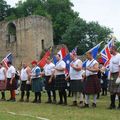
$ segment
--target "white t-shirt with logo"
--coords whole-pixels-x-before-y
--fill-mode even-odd
[[[110,61],[110,72],[112,73],[119,72],[120,68],[120,54],[118,53],[115,55],[113,55]]]
[[[70,66],[70,74],[69,72],[70,76],[70,79],[73,80],[81,80],[82,78],[82,73],[80,69],[80,71],[76,71],[75,69]],[[71,62],[71,64],[72,64],[76,67],[82,67],[82,61],[79,59],[76,60]]]

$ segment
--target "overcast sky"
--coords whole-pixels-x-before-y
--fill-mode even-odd
[[[74,5],[73,9],[78,12],[79,12],[79,16],[89,22],[90,21],[97,21],[102,25],[106,26],[112,29],[113,29],[114,33],[118,40],[120,40],[120,0],[70,0],[72,1]],[[5,0],[12,6],[13,6],[20,0]]]

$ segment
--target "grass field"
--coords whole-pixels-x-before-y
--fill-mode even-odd
[[[50,104],[45,104],[45,102],[47,99],[46,95],[44,92],[42,95],[42,103],[40,104],[26,103],[14,102],[0,102],[0,120],[119,120],[120,118],[120,110],[107,110],[107,108],[109,104],[109,97],[102,97],[98,100],[97,107],[97,108],[82,109],[78,107],[71,107],[69,106],[72,102],[72,98],[68,98],[68,106],[63,106]],[[19,100],[20,96],[19,94],[17,97],[17,100]],[[33,96],[32,94],[31,101],[33,100]]]

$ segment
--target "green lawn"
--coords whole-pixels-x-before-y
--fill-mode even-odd
[[[0,120],[119,120],[120,118],[120,110],[107,110],[107,108],[109,104],[109,97],[101,97],[100,100],[98,100],[97,108],[93,109],[93,108],[86,109],[82,109],[78,107],[71,107],[69,106],[72,102],[72,98],[69,98],[68,101],[69,101],[68,103],[69,105],[67,106],[61,106],[57,105],[45,104],[45,102],[47,99],[46,95],[44,92],[42,98],[42,103],[40,104],[26,103],[14,102],[16,103],[8,102],[0,102]],[[20,97],[21,96],[17,96],[17,101]],[[31,100],[33,99],[33,95],[32,94]]]

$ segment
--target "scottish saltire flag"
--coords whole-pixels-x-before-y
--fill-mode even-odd
[[[89,52],[91,52],[94,59],[96,59],[100,46],[102,42],[98,44],[94,47],[87,52],[91,51]],[[86,66],[87,61],[86,59],[83,63],[82,67],[83,66],[84,69]]]
[[[9,53],[2,61],[2,62],[7,69],[8,69],[8,65],[6,64],[10,61],[11,63],[13,61],[13,57],[11,53]]]
[[[110,60],[112,56],[110,52],[110,48],[113,44],[113,40],[109,41],[109,42],[100,53],[102,58],[102,60],[104,64],[105,68],[106,67],[109,65]]]

